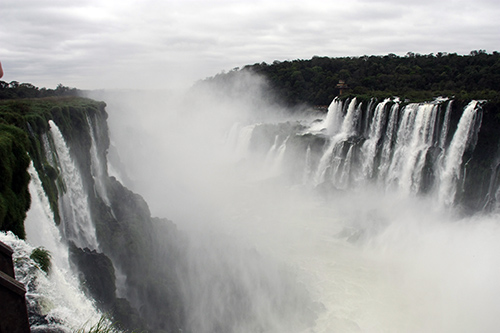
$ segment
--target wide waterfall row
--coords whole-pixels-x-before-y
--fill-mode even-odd
[[[354,99],[345,101],[335,99],[328,108],[328,113],[320,118],[310,118],[279,124],[254,124],[239,129],[239,135],[231,134],[229,138],[235,146],[239,157],[244,159],[246,154],[265,153],[265,168],[274,170],[266,176],[275,176],[278,164],[281,171],[292,177],[295,183],[299,182],[314,187],[329,184],[338,189],[354,189],[374,185],[385,190],[395,190],[407,194],[433,193],[442,205],[454,204],[458,188],[464,184],[464,154],[474,149],[482,117],[480,102],[472,101],[464,108],[459,116],[452,116],[453,100],[439,100],[429,103],[415,103],[404,105],[398,100],[364,103]]]

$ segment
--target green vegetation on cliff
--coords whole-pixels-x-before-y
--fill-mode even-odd
[[[30,195],[28,190],[28,186],[30,178],[27,169],[29,165],[29,157],[27,153],[30,146],[28,137],[24,131],[14,126],[0,123],[0,230],[5,231],[11,231],[21,238],[25,238],[24,221],[26,213],[30,206]]]
[[[35,98],[55,97],[70,96],[78,96],[79,92],[76,88],[72,88],[66,87],[60,84],[54,89],[39,88],[29,83],[20,83],[16,81],[12,81],[8,83],[4,81],[0,81],[0,99],[12,99]]]
[[[49,251],[42,247],[36,247],[32,252],[30,256],[31,259],[33,260],[39,265],[40,269],[47,273],[49,273],[51,266],[51,255]]]
[[[429,100],[437,96],[454,96],[460,99],[486,99],[494,101],[500,101],[500,53],[487,54],[483,51],[473,51],[468,55],[462,55],[441,53],[425,55],[410,53],[403,57],[395,55],[332,58],[316,56],[309,60],[276,61],[271,64],[263,63],[245,66],[242,70],[237,69],[208,78],[203,82],[214,83],[230,88],[240,72],[247,71],[263,75],[267,80],[271,90],[288,105],[306,104],[313,105],[328,105],[339,92],[337,85],[341,79],[349,86],[347,93],[382,98],[396,96],[413,100]]]
[[[60,220],[57,203],[59,174],[48,162],[42,140],[42,136],[49,130],[48,120],[53,119],[58,125],[64,134],[75,139],[76,145],[88,149],[90,145],[86,116],[101,113],[106,117],[103,103],[84,98],[72,97],[52,97],[48,98],[4,100],[0,100],[0,230],[14,232],[19,238],[25,238],[25,233],[23,223],[30,205],[30,198],[28,187],[30,177],[27,171],[31,158],[40,176],[44,189],[48,196],[56,221]]]

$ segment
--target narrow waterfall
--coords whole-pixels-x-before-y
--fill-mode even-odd
[[[439,201],[448,206],[454,203],[458,183],[462,178],[462,158],[466,149],[471,143],[472,138],[474,135],[474,128],[477,111],[477,101],[472,101],[465,109],[449,147],[447,151],[444,159],[440,181],[439,194]]]
[[[235,156],[239,159],[244,158],[247,156],[251,141],[253,131],[255,127],[255,125],[248,125],[250,126],[246,126],[241,129],[239,134],[236,138],[236,142],[234,143],[235,149]]]
[[[327,132],[330,135],[336,134],[339,131],[342,124],[343,115],[342,112],[342,108],[343,104],[340,100],[336,98],[332,102],[329,106],[327,115],[325,121],[324,121]]]
[[[302,178],[302,185],[306,185],[310,182],[310,178],[312,169],[311,150],[311,146],[309,144],[307,147],[305,158],[305,166]]]
[[[88,204],[88,196],[85,191],[81,175],[71,156],[65,141],[58,127],[53,121],[49,121],[50,131],[55,147],[58,158],[59,164],[53,167],[60,168],[61,174],[64,184],[63,193],[59,199],[60,209],[62,216],[61,228],[66,239],[75,243],[75,245],[81,248],[97,249],[98,245],[93,222],[91,216]]]
[[[360,115],[360,110],[358,107],[355,98],[350,102],[346,114],[343,119],[338,119],[339,110],[341,110],[342,106],[340,102],[335,99],[333,103],[334,107],[330,108],[326,118],[327,133],[333,133],[328,146],[325,150],[322,156],[315,174],[314,181],[315,185],[319,184],[329,179],[335,181],[337,178],[337,171],[341,168],[345,155],[343,154],[345,147],[345,143],[348,138],[355,136]],[[341,125],[331,125],[329,118],[330,111],[336,115],[332,118]],[[338,128],[339,132],[335,132]]]
[[[95,185],[95,189],[97,193],[103,200],[110,207],[110,202],[108,196],[105,184],[105,177],[107,177],[106,166],[101,163],[101,159],[98,154],[98,152],[95,129],[97,125],[92,121],[87,114],[87,122],[89,125],[89,132],[91,140],[90,154],[91,156],[91,173],[94,180]]]
[[[446,141],[449,129],[449,125],[453,101],[452,99],[448,104],[446,108],[441,134],[439,140],[439,147],[444,150],[446,143]]]
[[[66,244],[63,240],[57,227],[47,198],[37,172],[31,163],[29,169],[31,180],[29,186],[30,193],[32,200],[25,222],[27,237],[26,242],[18,239],[11,234],[0,233],[0,240],[15,249],[15,264],[16,278],[24,284],[27,289],[26,297],[30,314],[30,323],[32,332],[43,332],[47,331],[70,332],[95,325],[103,315],[94,306],[93,302],[81,291],[77,275],[70,266],[68,259],[68,249]],[[34,247],[42,247],[50,252],[51,260],[51,266],[48,274],[42,271],[30,257]]]
[[[275,153],[278,146],[279,140],[279,135],[276,135],[274,140],[273,144],[269,150],[266,155],[265,163],[266,167],[272,167],[274,158],[276,154]]]
[[[369,130],[368,137],[361,149],[363,155],[363,172],[366,176],[369,179],[373,177],[373,171],[378,146],[383,133],[383,127],[385,123],[386,113],[385,107],[389,100],[388,98],[381,103],[379,103],[376,107],[372,122]]]
[[[54,221],[54,216],[47,197],[37,172],[31,162],[28,170],[31,178],[29,187],[31,198],[31,205],[26,217],[25,224],[27,239],[30,244],[34,246],[42,246],[50,252],[54,261],[63,269],[69,271],[68,253],[67,248],[64,244],[60,233]]]
[[[390,167],[393,150],[394,142],[394,138],[396,134],[398,121],[399,102],[392,105],[390,112],[388,124],[383,140],[383,146],[382,144],[380,163],[378,179],[379,179],[379,183],[384,183],[386,179],[388,171]]]
[[[284,158],[286,150],[287,142],[290,138],[288,136],[279,146],[277,149],[276,153],[269,162],[271,164],[268,164],[269,168],[268,171],[270,176],[274,176],[280,174]],[[276,147],[273,148],[276,150]]]

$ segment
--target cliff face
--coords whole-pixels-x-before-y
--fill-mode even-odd
[[[93,249],[79,247],[69,239],[71,261],[80,272],[80,279],[85,290],[96,302],[103,312],[110,314],[119,325],[126,329],[146,329],[152,332],[161,330],[166,332],[175,331],[182,326],[182,315],[178,292],[175,283],[173,265],[168,263],[174,253],[178,253],[175,227],[170,221],[152,218],[146,203],[140,196],[129,191],[115,179],[107,175],[106,158],[109,141],[105,103],[81,98],[60,98],[7,102],[0,104],[0,152],[1,158],[0,199],[0,230],[14,232],[20,239],[25,237],[23,222],[30,205],[28,164],[31,158],[42,182],[43,187],[49,199],[56,223],[63,223],[67,213],[60,200],[72,190],[62,174],[62,158],[55,148],[54,140],[50,134],[49,120],[57,125],[69,149],[71,157],[82,180],[83,190],[87,197],[90,217],[93,222],[99,248]],[[116,270],[126,277],[119,287],[126,292],[118,298],[116,292]],[[165,244],[165,237],[160,241],[158,235],[171,235]],[[153,258],[162,258],[162,262],[152,263]],[[151,299],[162,299],[156,303]],[[173,268],[166,271],[163,267]]]

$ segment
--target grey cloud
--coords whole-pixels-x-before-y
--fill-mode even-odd
[[[339,1],[248,1],[214,0],[208,1],[182,0],[108,1],[80,0],[76,1],[20,0],[4,0],[0,17],[0,59],[6,68],[5,80],[15,79],[41,85],[53,85],[60,83],[87,88],[134,86],[137,79],[152,87],[175,85],[182,81],[191,82],[234,67],[257,62],[311,57],[315,55],[344,56],[413,52],[420,53],[452,52],[465,53],[478,48],[494,51],[498,44],[500,5],[495,1],[482,0],[473,2],[461,0],[429,1],[374,1],[360,0],[347,2]]]

